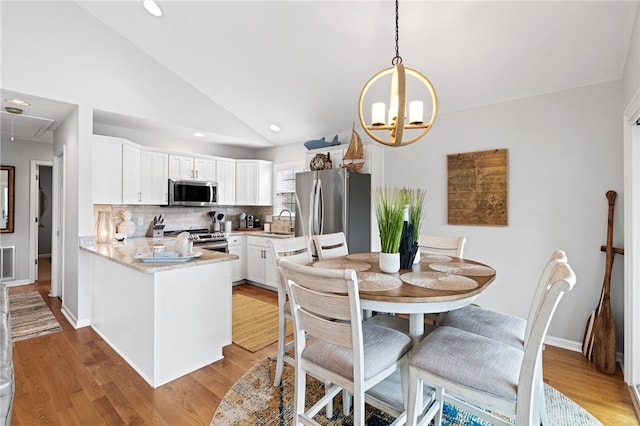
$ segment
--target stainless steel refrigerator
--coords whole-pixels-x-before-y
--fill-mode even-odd
[[[307,236],[332,233],[341,231],[345,233],[348,247],[350,253],[369,252],[371,243],[371,174],[361,174],[343,168],[305,172],[296,174],[296,209],[295,236]]]

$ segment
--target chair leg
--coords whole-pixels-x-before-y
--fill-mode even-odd
[[[345,416],[349,414],[351,410],[352,401],[352,397],[350,393],[346,390],[344,388],[342,392],[343,402],[343,413]]]
[[[295,385],[294,390],[295,394],[294,411],[294,425],[301,425],[300,416],[305,417],[305,402],[306,380],[306,373],[300,369],[296,368],[295,375]]]
[[[443,406],[444,402],[443,399],[444,393],[444,389],[440,387],[437,387],[435,391],[435,401],[434,403],[438,405],[438,410],[435,416],[434,422],[434,426],[441,426],[442,422],[443,412]]]
[[[278,348],[276,366],[276,370],[274,380],[274,386],[279,386],[281,383],[283,371],[284,363],[284,355],[286,348],[286,320],[285,316],[280,313],[278,321]]]
[[[409,371],[408,389],[407,408],[407,417],[406,422],[407,426],[415,426],[417,422],[417,418],[419,414],[417,404],[418,390],[423,388],[422,381],[417,377],[417,373],[414,370],[410,368]]]
[[[353,426],[364,426],[365,414],[365,401],[363,388],[357,384],[355,384],[354,392],[353,397]]]

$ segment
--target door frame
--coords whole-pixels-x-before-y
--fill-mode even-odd
[[[64,214],[65,185],[65,172],[64,161],[66,149],[63,145],[61,154],[54,155],[52,174],[52,190],[53,194],[52,207],[52,247],[51,270],[51,297],[59,297],[63,294],[64,288],[64,220],[63,222]]]
[[[38,225],[39,211],[39,167],[44,166],[53,167],[53,161],[31,160],[30,169],[30,196],[29,219],[30,223],[29,230],[29,251],[30,255],[29,259],[30,265],[29,278],[30,282],[36,282],[38,279],[38,237],[39,229]]]
[[[632,99],[629,105],[625,110],[623,119],[624,133],[624,239],[624,292],[625,296],[624,311],[624,364],[623,369],[625,382],[633,387],[635,400],[640,402],[640,394],[638,390],[640,383],[640,310],[635,308],[640,305],[640,259],[637,259],[637,254],[640,250],[640,200],[639,192],[640,188],[640,126],[638,122],[640,118],[640,91],[638,91]]]

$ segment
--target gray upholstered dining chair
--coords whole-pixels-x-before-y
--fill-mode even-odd
[[[274,378],[274,386],[279,386],[281,382],[284,365],[284,361],[295,368],[295,363],[294,359],[287,355],[287,350],[293,347],[294,342],[286,343],[286,320],[292,320],[289,301],[288,300],[286,284],[278,270],[277,276],[278,306],[279,315],[278,320],[278,348],[276,366],[276,370]],[[288,258],[291,262],[302,263],[310,263],[312,259],[311,251],[308,238],[304,236],[299,237],[278,239],[269,239],[267,243],[270,249],[277,268],[277,261],[282,258]]]
[[[402,368],[406,369],[406,356],[412,345],[411,340],[407,335],[396,330],[362,321],[357,275],[354,270],[331,270],[296,264],[282,258],[278,263],[288,287],[295,332],[295,403],[294,424],[317,424],[312,418],[341,391],[353,394],[353,425],[364,425],[365,392]],[[306,387],[306,375],[331,384],[322,398],[305,411]],[[400,414],[394,424],[404,424],[404,414]]]
[[[549,276],[558,264],[568,262],[566,254],[563,250],[555,250],[544,268],[537,284],[529,311],[527,319],[512,315],[483,308],[476,305],[470,305],[460,309],[441,314],[437,325],[453,327],[484,336],[512,346],[517,349],[524,350],[524,344],[531,332],[540,305],[542,301]],[[535,380],[536,392],[538,396],[535,400],[540,404],[538,410],[544,423],[547,423],[546,404],[544,397],[544,389],[541,366],[537,370],[537,376]]]
[[[499,341],[453,327],[441,326],[424,338],[414,349],[409,358],[409,402],[407,412],[407,425],[414,426],[421,415],[416,409],[416,397],[424,382],[436,389],[434,406],[424,415],[418,424],[427,424],[434,418],[436,426],[441,425],[443,402],[447,402],[464,409],[496,425],[509,426],[513,423],[495,415],[504,416],[514,421],[518,425],[532,425],[541,423],[538,399],[540,395],[536,390],[536,378],[541,367],[542,345],[551,320],[562,296],[573,288],[576,278],[568,263],[559,263],[554,267],[545,283],[531,330],[524,343],[524,351]]]
[[[539,304],[544,293],[544,288],[551,273],[558,263],[567,263],[567,257],[564,251],[556,250],[547,263],[538,281],[527,319],[504,313],[483,308],[477,305],[471,305],[441,314],[438,322],[438,326],[448,326],[479,334],[492,339],[497,340],[524,351],[524,343],[533,325]]]
[[[336,233],[313,235],[312,238],[318,257],[321,260],[335,257],[344,256],[349,254],[346,238],[344,232],[336,232]]]
[[[466,241],[466,237],[453,237],[429,235],[420,235],[418,239],[418,244],[421,253],[450,255],[450,256],[462,258]]]

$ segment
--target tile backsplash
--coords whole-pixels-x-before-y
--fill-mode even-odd
[[[239,217],[240,213],[252,214],[255,218],[259,218],[263,224],[268,216],[273,215],[273,206],[220,206],[207,208],[187,207],[170,207],[131,205],[94,205],[94,224],[99,211],[111,211],[116,228],[123,220],[121,213],[125,208],[132,211],[132,220],[136,225],[134,237],[140,237],[145,236],[150,225],[154,218],[161,215],[164,219],[165,231],[205,228],[214,229],[208,213],[212,211],[225,214],[225,220],[231,220],[234,231],[240,224]],[[140,217],[143,225],[138,225]]]

